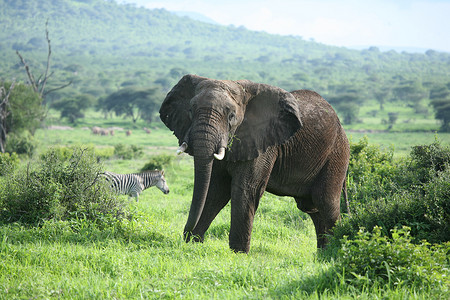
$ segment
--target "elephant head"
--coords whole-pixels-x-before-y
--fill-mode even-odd
[[[238,81],[214,80],[194,75],[186,75],[177,83],[167,95],[160,109],[160,118],[179,140],[180,150],[194,156],[194,164],[195,172],[193,197],[187,223],[184,230],[185,236],[195,228],[204,207],[209,185],[214,159],[230,161],[241,161],[252,160],[272,146],[283,144],[300,129],[302,125],[296,99],[289,93],[279,88],[246,80]]]

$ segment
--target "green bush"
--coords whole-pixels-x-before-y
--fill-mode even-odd
[[[122,159],[131,159],[140,157],[143,154],[142,147],[137,146],[133,145],[127,146],[123,144],[116,144],[114,147],[114,155]]]
[[[344,237],[342,247],[338,254],[336,268],[338,275],[347,283],[359,288],[369,288],[374,285],[379,284],[394,287],[408,286],[420,289],[437,288],[448,289],[450,282],[450,267],[449,262],[450,246],[449,242],[439,245],[431,246],[427,241],[417,245],[411,242],[410,228],[392,229],[392,239],[381,234],[381,228],[375,227],[371,233],[361,229],[353,240]]]
[[[396,189],[395,184],[392,179],[396,177],[397,166],[394,162],[392,149],[385,152],[381,151],[376,145],[370,145],[366,136],[357,143],[350,143],[350,157],[348,173],[348,180],[347,189],[353,203],[365,203],[369,202],[373,199],[382,199],[389,195],[391,191]]]
[[[65,161],[68,160],[73,156],[75,147],[61,146],[57,145],[59,146],[54,146],[50,147],[46,153],[41,154],[40,159],[42,160],[46,160],[49,154],[50,151],[55,158],[56,159],[61,161]]]
[[[426,222],[429,226],[425,230],[421,232],[420,239],[426,239],[433,242],[446,241],[450,241],[450,170],[449,165],[447,162],[443,171],[438,171],[434,177],[428,182],[423,185],[423,199]]]
[[[425,183],[431,180],[437,175],[437,172],[443,171],[447,168],[450,163],[450,147],[443,147],[436,138],[436,141],[429,145],[420,145],[413,147],[410,155],[412,163],[410,168],[415,172],[417,172],[417,178],[420,183]]]
[[[161,154],[160,155],[156,155],[151,157],[141,170],[141,172],[154,170],[156,169],[160,170],[164,169],[165,166],[169,165],[173,161],[174,157],[173,155]]]
[[[70,158],[73,154],[76,149],[80,148],[76,146],[53,146],[51,147],[50,147],[56,156],[57,156],[62,160],[66,160]],[[90,152],[94,153],[97,160],[110,158],[114,155],[113,150],[112,148],[96,148],[92,145],[88,145],[85,149]],[[44,158],[46,154],[42,155],[41,154],[41,158]]]
[[[96,148],[94,149],[95,155],[98,159],[102,159],[102,160],[111,158],[114,154],[114,149],[111,147],[107,147],[105,148]]]
[[[0,153],[0,176],[2,176],[13,171],[19,164],[20,161],[18,155],[14,152],[10,154],[8,153]]]
[[[355,144],[351,143],[351,156],[348,174],[348,191],[352,213],[351,218],[344,218],[334,229],[334,238],[333,243],[339,244],[339,239],[346,235],[351,238],[356,235],[360,227],[368,228],[381,227],[384,235],[389,236],[393,228],[405,225],[411,228],[411,234],[415,243],[425,238],[428,242],[435,243],[450,241],[450,206],[448,201],[450,193],[450,172],[448,166],[450,162],[450,148],[442,147],[437,140],[432,145],[417,146],[413,148],[409,157],[402,159],[393,159],[391,152],[382,152],[378,147],[369,145],[366,138]]]
[[[25,154],[29,156],[31,156],[36,148],[36,143],[33,136],[27,131],[22,132],[18,134],[14,133],[9,134],[8,137],[5,148],[5,151],[9,153]]]
[[[68,160],[58,149],[51,149],[35,163],[18,170],[6,178],[2,183],[4,187],[0,192],[0,220],[4,222],[13,222],[18,221],[31,224],[39,224],[45,220],[51,219],[64,220],[82,218],[101,223],[107,223],[112,219],[120,219],[127,215],[127,210],[123,198],[118,198],[101,179],[101,167],[92,151],[79,149],[74,149],[73,153]]]

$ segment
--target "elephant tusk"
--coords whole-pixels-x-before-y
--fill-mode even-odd
[[[176,150],[177,155],[181,155],[180,154],[185,152],[188,147],[187,143],[185,142],[184,141],[180,147],[179,147],[177,151]]]
[[[218,150],[220,151],[216,154],[215,152],[214,157],[218,160],[223,160],[223,159],[225,155],[225,149],[226,148],[222,147]]]

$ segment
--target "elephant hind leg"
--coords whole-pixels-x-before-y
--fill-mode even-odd
[[[340,198],[343,185],[346,175],[346,168],[337,168],[335,164],[329,162],[329,163],[325,165],[312,188],[311,201],[307,202],[309,206],[307,212],[312,219],[315,227],[317,238],[317,244],[318,248],[324,248],[327,243],[327,235],[332,233],[332,229],[340,218]]]
[[[325,248],[328,242],[328,236],[331,232],[331,229],[334,225],[339,217],[334,220],[335,219],[328,219],[321,216],[320,212],[315,212],[317,213],[311,213],[309,214],[314,223],[317,239],[317,248]]]
[[[324,215],[324,212],[319,209],[313,202],[312,197],[297,197],[295,198],[297,205],[298,209],[308,214],[311,218],[313,222],[315,229],[317,240],[317,248],[324,248],[327,242],[327,238],[326,236],[336,221],[336,219],[331,216]]]

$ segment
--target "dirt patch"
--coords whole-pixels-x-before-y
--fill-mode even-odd
[[[73,128],[69,126],[62,126],[50,125],[52,126],[48,126],[47,129],[50,130],[73,130]]]

